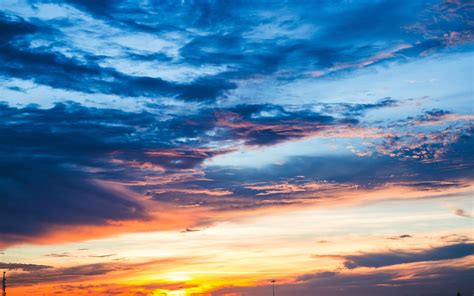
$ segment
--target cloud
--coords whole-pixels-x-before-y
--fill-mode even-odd
[[[440,237],[441,240],[448,243],[467,243],[471,241],[471,240],[468,236],[464,235],[456,234],[450,234],[448,235],[444,235]]]
[[[468,122],[474,119],[473,115],[469,114],[455,114],[449,111],[441,109],[431,109],[433,110],[426,111],[422,114],[415,117],[409,117],[404,120],[400,120],[398,124],[391,125],[394,126],[402,126],[406,125],[411,126],[417,126],[444,125],[446,124],[460,122],[458,123]]]
[[[318,278],[330,278],[335,276],[339,273],[335,272],[331,272],[327,271],[328,272],[320,272],[309,274],[302,275],[297,277],[296,280],[297,281],[305,281],[314,279]]]
[[[115,221],[145,221],[151,217],[150,208],[132,194],[103,181],[110,181],[129,187],[139,194],[150,197],[152,201],[160,201],[185,207],[194,206],[218,209],[245,209],[271,205],[284,205],[297,203],[299,199],[330,198],[332,192],[341,192],[358,188],[368,190],[392,186],[412,187],[418,190],[435,190],[468,186],[472,138],[467,130],[444,145],[437,162],[422,162],[412,158],[399,158],[375,154],[372,158],[353,155],[300,156],[287,158],[283,164],[243,170],[230,167],[206,167],[202,163],[216,156],[234,151],[239,146],[267,146],[317,135],[325,136],[333,130],[358,124],[358,119],[367,109],[392,107],[394,100],[384,99],[375,104],[357,105],[334,105],[322,112],[315,112],[308,108],[292,108],[273,104],[241,105],[225,108],[207,108],[183,114],[160,115],[148,112],[134,112],[86,107],[72,102],[58,103],[48,110],[32,105],[21,108],[0,104],[0,132],[7,141],[0,144],[0,188],[5,220],[0,229],[6,241],[21,241],[29,237],[44,235],[58,227],[79,226],[110,226]],[[37,208],[48,208],[38,214]],[[106,212],[99,209],[109,208]]]
[[[103,255],[89,255],[89,257],[94,258],[106,258],[118,255],[116,254],[107,254]]]
[[[46,269],[48,269],[52,268],[52,266],[42,265],[33,264],[17,263],[8,263],[0,262],[0,269],[7,270],[20,270],[30,272],[34,272]]]
[[[473,116],[463,109],[467,94],[458,92],[462,76],[438,75],[437,71],[453,73],[466,58],[456,53],[472,50],[472,5],[464,1],[283,1],[272,3],[232,1],[180,1],[136,2],[28,0],[0,5],[0,78],[8,82],[0,90],[4,104],[0,104],[0,218],[0,248],[22,243],[54,243],[95,238],[123,232],[158,230],[181,231],[185,237],[216,222],[255,213],[324,204],[398,198],[444,197],[472,191],[474,174]],[[450,236],[442,239],[451,245],[416,251],[393,250],[336,256],[347,268],[343,270],[322,270],[295,276],[295,282],[278,285],[284,295],[344,294],[349,295],[402,295],[411,292],[448,294],[458,286],[465,290],[472,271],[461,264],[472,251],[472,245],[467,237]],[[15,276],[18,285],[61,284],[106,278],[144,268],[139,265],[111,262],[58,268],[47,266],[3,263]],[[83,289],[86,294],[144,294],[156,289],[181,286],[157,282],[149,286],[126,288],[119,285],[63,285],[59,290],[68,295]],[[44,255],[49,260],[76,257],[98,260],[121,260],[108,253],[55,252]],[[227,293],[268,294],[264,287],[228,287]],[[390,239],[411,242],[412,234],[392,231]],[[398,74],[368,83],[372,72]],[[426,82],[404,83],[423,71]],[[464,217],[473,216],[464,209],[454,209],[453,214]],[[218,161],[224,155],[235,158],[233,164]],[[264,164],[264,159],[276,151],[277,157]],[[412,109],[415,97],[427,96]],[[385,72],[383,67],[400,70]],[[63,100],[81,100],[81,104]],[[33,101],[42,105],[25,105]]]
[[[36,269],[33,264],[30,270],[27,265],[22,273],[13,273],[9,276],[15,281],[12,281],[11,286],[17,287],[33,285],[40,283],[44,284],[55,283],[64,283],[77,282],[95,277],[101,278],[103,276],[115,273],[129,273],[134,270],[139,270],[146,267],[163,267],[181,262],[193,260],[193,258],[170,258],[160,259],[142,262],[129,263],[107,262],[88,264],[75,265],[66,267],[53,267],[47,266],[43,267],[40,265]],[[21,264],[19,268],[11,268],[14,269],[22,269]]]
[[[22,17],[3,13],[1,19],[3,47],[0,51],[0,60],[3,64],[0,74],[6,77],[16,77],[55,88],[86,93],[112,94],[125,97],[172,98],[180,100],[209,103],[229,97],[242,81],[262,77],[272,80],[290,81],[320,73],[327,75],[355,70],[390,60],[417,57],[421,54],[472,41],[469,22],[465,21],[468,10],[464,5],[457,5],[454,13],[450,5],[432,6],[422,1],[413,1],[401,4],[396,1],[367,2],[338,4],[329,2],[307,3],[276,3],[272,9],[280,14],[269,12],[267,6],[260,4],[201,2],[139,4],[119,1],[113,7],[103,2],[91,4],[87,1],[60,2],[64,15],[50,18],[38,17],[37,13],[43,5],[52,1],[30,1],[29,13],[23,12]],[[201,69],[190,81],[170,81],[158,75],[160,66],[188,75],[194,69]],[[137,70],[130,73],[119,66],[121,62],[129,63]],[[424,28],[416,21],[425,17],[432,28]],[[209,66],[220,68],[216,73],[208,73],[202,69]],[[101,30],[114,32],[107,42],[103,42],[105,35]],[[150,46],[146,40],[162,40],[157,46]],[[154,63],[149,72],[143,71],[151,59]],[[451,15],[444,18],[438,16],[440,9]],[[435,15],[440,22],[429,18]],[[435,37],[427,32],[436,32]],[[86,43],[97,45],[89,47]]]
[[[107,225],[113,221],[144,220],[148,216],[144,207],[138,202],[120,190],[97,180],[97,174],[87,172],[87,168],[106,166],[103,157],[117,149],[123,148],[124,143],[114,142],[116,137],[131,131],[130,126],[108,124],[112,123],[127,122],[131,124],[142,124],[149,121],[125,116],[119,112],[113,112],[107,115],[98,110],[93,111],[74,105],[58,104],[55,108],[43,110],[32,106],[22,109],[10,108],[4,105],[0,106],[2,117],[0,124],[0,132],[6,140],[0,146],[3,156],[0,157],[0,198],[4,206],[1,209],[3,222],[0,228],[2,235],[2,242],[20,240],[53,231],[56,226],[95,225]]]
[[[70,257],[74,257],[73,255],[68,252],[64,252],[60,253],[54,253],[46,254],[45,256],[49,257],[62,258]]]
[[[41,36],[42,32],[48,30],[29,23],[22,18],[1,14],[1,25],[6,33],[2,34],[3,44],[0,54],[0,60],[4,65],[0,72],[4,76],[32,80],[38,84],[46,85],[51,87],[88,93],[103,93],[134,97],[145,96],[165,96],[186,100],[214,100],[223,95],[225,91],[235,88],[235,84],[215,77],[202,77],[189,84],[184,84],[169,82],[159,78],[140,76],[129,76],[108,67],[101,67],[91,55],[85,62],[75,57],[69,57],[59,52],[47,50],[46,48],[28,46],[31,38]],[[44,34],[54,34],[50,30]]]
[[[24,35],[33,33],[37,31],[36,26],[26,22],[22,19],[18,17],[10,15],[0,12],[0,29],[1,27],[0,40],[3,45],[14,39]]]
[[[342,184],[329,183],[324,181],[320,182],[300,182],[296,181],[296,182],[292,184],[288,182],[278,183],[274,184],[260,183],[248,184],[244,187],[259,192],[255,195],[259,196],[263,196],[277,194],[289,194],[301,192],[307,192],[305,193],[316,192],[320,192],[332,190],[343,190],[348,188]],[[354,187],[349,185],[348,187]]]
[[[80,265],[77,266],[61,268],[51,268],[25,273],[20,273],[10,276],[15,279],[12,283],[12,286],[16,286],[31,285],[40,283],[61,282],[75,281],[92,277],[105,275],[122,268],[118,265],[103,263],[98,263],[94,264]]]
[[[469,218],[473,218],[473,216],[466,211],[462,209],[458,208],[454,209],[454,214],[461,217]]]
[[[53,166],[39,163],[31,163],[35,168],[24,168],[20,162],[2,163],[1,169],[3,173],[0,178],[2,185],[1,195],[4,206],[2,210],[3,223],[0,230],[4,239],[25,236],[25,237],[48,233],[57,224],[62,226],[71,225],[105,225],[114,220],[144,219],[146,215],[142,206],[138,203],[128,199],[114,190],[87,179],[83,174],[65,170],[61,170]],[[41,208],[46,209],[38,213]],[[105,212],[100,209],[107,208]],[[8,171],[9,175],[4,174]]]
[[[470,7],[469,1],[439,1],[434,3],[431,7],[424,11],[419,21],[405,27],[407,30],[417,33],[423,36],[427,39],[438,40],[445,46],[452,46],[467,43],[473,43],[472,29],[474,25],[469,21]]]
[[[184,230],[180,232],[182,233],[197,232],[201,231],[201,229],[197,229],[187,228]]]
[[[280,191],[285,187],[294,191],[306,191],[312,183],[311,189],[330,189],[345,188],[357,185],[359,189],[379,188],[387,185],[408,187],[419,190],[439,190],[445,188],[462,188],[467,185],[463,180],[471,178],[469,169],[463,167],[453,170],[448,169],[455,163],[464,161],[463,159],[448,153],[445,157],[447,162],[423,163],[416,160],[402,160],[380,155],[369,157],[360,157],[356,155],[326,156],[300,156],[288,158],[284,165],[271,165],[263,167],[250,168],[214,167],[206,169],[206,177],[224,184],[240,183],[251,179],[256,186],[246,186],[255,191],[265,192],[280,185]],[[242,192],[242,187],[239,191],[234,188],[233,192]],[[295,176],[305,176],[302,178],[295,178]]]
[[[443,264],[439,265],[408,266],[400,269],[389,269],[361,272],[320,271],[297,276],[294,282],[277,282],[275,286],[275,292],[281,295],[309,296],[317,294],[341,296],[348,295],[360,296],[367,295],[385,295],[392,296],[408,294],[426,294],[438,296],[459,292],[463,295],[470,293],[472,286],[469,279],[474,275],[474,270],[462,262],[459,267],[448,266]],[[271,294],[272,287],[263,281],[261,284],[248,287],[223,287],[214,292],[219,295],[227,293],[240,293],[251,296],[261,296]]]
[[[458,115],[442,116],[446,119],[441,119],[440,117],[435,115],[428,119],[423,115],[420,119],[413,121],[411,119],[409,125],[413,125],[417,127],[410,129],[402,129],[388,133],[383,137],[383,141],[375,143],[371,147],[357,152],[371,153],[375,152],[387,155],[394,158],[407,159],[417,159],[424,162],[439,162],[445,160],[445,157],[454,153],[454,149],[472,149],[473,130],[468,118],[471,116],[456,116]],[[424,125],[430,125],[434,123],[442,123],[443,120],[447,123],[454,120],[456,124],[445,126],[441,125],[440,130],[421,132],[417,129]],[[472,160],[465,159],[466,165],[472,165]],[[459,143],[463,143],[461,148]]]
[[[339,120],[334,117],[311,112],[289,112],[278,106],[266,105],[240,105],[229,110],[216,113],[217,121],[217,126],[228,129],[231,137],[237,140],[243,140],[249,145],[269,145],[290,139],[306,137],[319,131],[323,130],[332,125],[347,125],[357,122],[353,119],[343,119]]]
[[[411,279],[397,279],[398,274],[397,271],[390,271],[374,272],[363,274],[337,274],[330,277],[318,276],[318,274],[312,278],[308,277],[311,282],[311,287],[320,286],[331,288],[338,286],[342,286],[349,290],[352,290],[353,295],[361,295],[382,292],[387,295],[396,295],[405,291],[407,292],[416,290],[433,292],[433,290],[427,290],[435,286],[445,291],[452,289],[456,291],[461,290],[467,290],[469,285],[467,280],[474,270],[461,268],[459,269],[445,266],[439,267],[433,266],[431,271],[420,269],[413,271],[418,276]],[[435,281],[441,281],[445,283],[443,286]],[[439,290],[437,295],[443,295]],[[431,279],[428,275],[432,275]]]
[[[388,237],[388,239],[395,240],[405,239],[407,238],[411,238],[414,236],[407,234],[403,234],[403,235]]]
[[[369,253],[365,254],[344,256],[344,267],[351,269],[361,267],[373,267],[377,268],[385,266],[424,261],[433,261],[446,260],[460,258],[474,254],[474,244],[466,243],[459,243],[425,250],[417,252],[396,251],[392,251],[377,253]]]
[[[334,103],[330,104],[330,103],[321,104],[325,112],[332,113],[337,113],[339,112],[349,117],[353,117],[362,115],[366,112],[371,110],[378,109],[387,108],[396,106],[399,102],[392,98],[389,97],[378,100],[376,103]]]

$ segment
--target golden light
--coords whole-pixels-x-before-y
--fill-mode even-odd
[[[187,295],[185,290],[174,290],[176,291],[171,291],[166,293],[167,295],[168,296],[185,296]]]
[[[183,272],[172,272],[167,274],[163,277],[167,280],[175,282],[182,282],[192,280],[192,276],[191,278],[187,273]]]

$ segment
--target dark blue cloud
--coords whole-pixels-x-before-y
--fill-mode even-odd
[[[147,215],[142,205],[125,197],[120,193],[96,182],[97,177],[87,171],[86,167],[107,169],[108,174],[113,174],[113,167],[107,167],[108,155],[117,149],[132,149],[139,144],[123,139],[135,131],[136,126],[150,123],[148,115],[139,116],[124,113],[120,111],[107,111],[96,109],[87,109],[75,104],[59,104],[50,109],[40,109],[34,106],[18,109],[1,105],[0,135],[3,140],[0,145],[0,197],[2,205],[0,209],[3,222],[0,228],[3,243],[19,241],[49,232],[56,225],[104,225],[114,220],[146,219]]]
[[[364,103],[342,103],[330,104],[328,103],[324,104],[320,104],[324,111],[328,113],[340,113],[348,117],[355,117],[363,115],[368,111],[378,109],[397,106],[398,101],[392,98],[389,97],[378,100],[378,102],[362,104]]]
[[[60,103],[49,109],[42,109],[34,105],[16,109],[5,104],[0,104],[0,135],[4,140],[0,145],[0,197],[3,205],[0,209],[4,223],[0,227],[0,232],[5,241],[43,234],[55,225],[100,225],[112,220],[147,219],[146,210],[138,203],[125,198],[121,194],[96,183],[95,179],[134,181],[144,177],[164,174],[147,170],[146,164],[162,167],[166,174],[197,167],[205,160],[220,152],[189,147],[188,143],[180,142],[178,138],[202,138],[194,143],[200,145],[214,138],[205,134],[219,125],[213,111],[200,113],[194,118],[186,116],[163,120],[150,113],[133,113],[110,109],[88,108],[72,102]],[[268,108],[264,106],[240,106],[232,109],[251,121],[251,114]],[[298,115],[286,112],[284,116],[294,118]],[[224,139],[226,135],[216,135],[216,139]],[[279,110],[284,111],[281,107],[270,106]],[[308,116],[307,120],[320,118]],[[228,133],[232,134],[232,126]],[[248,141],[253,141],[251,136]]]
[[[234,83],[215,77],[211,78],[205,77],[200,78],[193,82],[185,84],[173,83],[162,79],[143,76],[130,76],[117,71],[111,68],[102,68],[97,62],[98,57],[94,58],[93,54],[86,56],[86,62],[74,57],[68,57],[59,52],[52,51],[45,47],[30,48],[30,41],[35,38],[41,38],[40,31],[46,30],[17,17],[1,14],[0,24],[4,32],[0,37],[3,41],[0,50],[0,60],[3,64],[0,75],[25,79],[31,79],[37,83],[57,88],[78,91],[88,93],[101,93],[135,97],[142,96],[167,96],[185,100],[212,101],[223,95],[225,91],[236,87]],[[33,33],[37,35],[26,36]]]
[[[297,283],[279,284],[275,284],[275,290],[279,295],[312,296],[316,294],[325,295],[346,296],[385,295],[389,296],[408,295],[431,295],[436,296],[451,295],[455,295],[459,292],[463,295],[469,295],[472,290],[472,286],[471,279],[474,274],[474,269],[470,268],[462,268],[438,266],[429,266],[431,267],[418,270],[413,269],[409,271],[413,276],[401,279],[399,271],[379,270],[375,272],[363,273],[321,272],[317,272],[301,275],[297,279]],[[269,284],[264,286],[242,287],[226,287],[215,292],[223,294],[237,292],[253,296],[262,296],[271,293],[272,288]]]
[[[269,185],[285,182],[304,188],[306,182],[325,182],[332,186],[356,185],[368,189],[397,183],[423,190],[465,186],[464,181],[472,179],[473,137],[468,131],[456,141],[446,148],[441,162],[424,162],[414,159],[403,159],[380,155],[361,157],[353,155],[310,157],[293,157],[278,165],[270,165],[260,168],[201,167],[204,161],[230,150],[209,148],[209,143],[224,141],[241,141],[247,145],[267,145],[299,138],[324,129],[358,124],[357,117],[343,117],[327,115],[300,108],[296,110],[273,104],[242,105],[226,108],[202,109],[191,115],[168,114],[166,119],[148,112],[138,113],[85,107],[73,102],[59,103],[47,110],[33,105],[22,108],[0,105],[0,136],[7,140],[0,143],[0,197],[4,205],[1,209],[4,222],[0,228],[4,237],[32,236],[47,232],[51,225],[59,224],[63,225],[104,224],[111,220],[147,219],[146,208],[97,183],[97,179],[131,183],[148,178],[161,178],[162,183],[132,186],[134,190],[156,199],[184,205],[198,204],[224,210],[261,207],[270,204],[288,204],[289,197],[306,198],[324,198],[324,185],[319,194],[304,197],[286,192],[266,194],[266,189],[251,188],[247,184],[259,182]],[[364,110],[392,106],[393,100],[383,100],[375,104],[330,106],[340,114],[364,114]],[[37,208],[46,209],[38,213]],[[294,176],[305,176],[299,179]]]
[[[225,139],[241,132],[235,132],[232,127],[222,135],[207,136],[205,134],[219,125],[213,111],[200,113],[195,118],[184,116],[162,121],[151,113],[128,113],[120,110],[88,108],[72,102],[57,104],[48,110],[32,105],[20,109],[0,104],[0,136],[5,140],[0,145],[0,175],[3,223],[0,230],[4,238],[40,235],[56,224],[64,225],[105,224],[111,220],[146,219],[146,210],[139,204],[123,198],[119,193],[110,190],[96,183],[95,179],[138,181],[145,174],[162,174],[141,168],[140,164],[150,163],[163,168],[169,173],[199,166],[204,160],[216,155],[216,151],[189,148],[179,138],[201,138],[196,144],[203,144],[214,139]],[[295,114],[276,106],[242,106],[231,109],[248,121],[254,120],[263,125],[277,124],[280,116],[293,120],[292,124],[303,125],[310,121],[333,121],[330,117]],[[252,115],[275,110],[281,113],[273,120],[252,119]],[[251,144],[259,138],[249,134],[246,139]],[[163,153],[156,155],[146,153],[157,150]],[[174,193],[167,193],[165,199],[172,199]],[[272,141],[284,139],[275,134]],[[140,190],[148,190],[153,187],[148,187]],[[128,165],[133,162],[139,166]],[[122,162],[113,162],[115,158]],[[103,208],[109,208],[104,213]]]
[[[449,245],[421,251],[417,252],[396,251],[392,251],[377,253],[371,253],[356,255],[345,256],[344,266],[350,269],[361,267],[373,267],[377,268],[386,266],[424,261],[434,261],[454,259],[460,258],[474,254],[474,244],[468,243],[461,243],[459,244]]]
[[[22,19],[18,17],[13,16],[4,14],[5,13],[0,12],[0,41],[2,46],[20,36],[33,33],[37,31],[36,26],[26,22]]]
[[[474,177],[472,173],[473,160],[468,153],[473,151],[472,136],[468,136],[468,140],[461,139],[457,142],[452,144],[441,162],[423,162],[412,159],[405,160],[382,155],[375,155],[371,157],[361,157],[354,155],[330,156],[306,156],[292,157],[286,160],[284,164],[275,164],[260,168],[209,168],[208,177],[224,182],[232,180],[238,183],[253,179],[253,182],[284,181],[300,175],[305,177],[304,180],[328,181],[332,182],[357,184],[364,188],[374,188],[389,183],[399,183],[405,186],[414,186],[420,189],[428,189],[449,187],[466,186],[462,183],[452,182],[445,183],[441,181],[452,181],[470,179]],[[461,148],[463,152],[458,152]]]
[[[225,97],[237,86],[236,81],[250,78],[256,75],[272,75],[276,73],[279,80],[292,80],[315,71],[331,70],[338,65],[347,64],[341,71],[357,69],[361,63],[402,44],[411,44],[410,48],[400,49],[398,54],[372,61],[369,65],[388,59],[414,57],[460,41],[472,28],[466,20],[466,9],[462,6],[456,9],[456,14],[448,16],[426,28],[437,34],[423,32],[416,24],[421,19],[428,19],[446,8],[434,1],[403,1],[372,1],[334,3],[330,1],[306,2],[292,1],[271,4],[273,11],[282,11],[281,18],[268,13],[269,6],[263,3],[250,3],[246,1],[195,1],[176,3],[158,1],[145,5],[119,1],[112,4],[106,1],[68,1],[67,3],[126,33],[139,32],[166,39],[165,33],[177,33],[185,39],[178,47],[178,56],[172,57],[164,52],[139,53],[122,47],[122,53],[117,56],[102,56],[76,48],[61,29],[76,25],[73,19],[58,19],[43,22],[33,17],[27,20],[2,14],[1,19],[3,45],[0,51],[0,59],[4,66],[0,74],[7,77],[17,77],[53,87],[89,93],[102,93],[133,97],[171,97],[183,100],[210,101]],[[159,61],[182,67],[220,66],[225,68],[220,73],[212,75],[201,75],[191,82],[181,83],[144,75],[131,76],[109,67],[100,66],[103,58],[125,58],[131,61]],[[31,46],[38,41],[45,41],[63,48],[62,52],[46,47]],[[454,32],[464,32],[456,35],[449,41],[445,35]],[[31,1],[33,6],[56,1]],[[302,28],[307,31],[297,33]],[[72,55],[65,56],[64,51]]]
[[[303,107],[296,110],[292,110],[286,106],[270,104],[241,104],[226,108],[203,108],[194,114],[177,116],[163,123],[168,130],[168,135],[171,141],[181,138],[190,138],[188,145],[197,145],[204,144],[214,141],[223,141],[228,140],[237,141],[241,140],[247,145],[270,145],[294,139],[307,137],[313,133],[337,126],[344,126],[357,125],[359,116],[363,114],[364,110],[383,106],[377,103],[373,105],[360,106],[356,104],[348,106],[341,104],[337,112],[328,109],[326,113],[315,112],[308,108]],[[347,111],[358,107],[359,112]]]
[[[187,182],[180,185],[184,187],[192,185],[206,186],[208,188],[226,188],[234,193],[227,204],[224,196],[217,199],[193,196],[189,199],[190,203],[199,203],[220,209],[247,208],[261,207],[270,204],[290,203],[295,199],[321,199],[330,198],[333,190],[347,190],[347,186],[356,186],[360,189],[371,190],[383,188],[389,184],[410,187],[418,191],[437,191],[450,188],[461,188],[469,186],[469,180],[474,178],[473,172],[474,162],[472,157],[474,149],[472,135],[461,138],[447,147],[441,159],[435,162],[427,162],[417,159],[411,159],[399,158],[376,154],[369,157],[361,157],[354,155],[326,156],[303,156],[287,158],[283,164],[271,164],[261,167],[247,167],[246,165],[233,167],[206,167],[206,182]],[[294,186],[298,191],[278,190],[279,184]],[[320,185],[320,189],[307,189],[306,184],[316,183]],[[167,196],[159,195],[157,199],[166,200]],[[240,198],[238,205],[234,203],[236,197]]]

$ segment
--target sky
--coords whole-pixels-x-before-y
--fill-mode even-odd
[[[0,13],[0,271],[7,271],[7,295],[62,295],[259,296],[272,295],[272,281],[277,296],[450,295],[474,294],[474,207],[474,2],[469,0],[409,0],[261,1],[189,0],[175,1],[1,0]]]

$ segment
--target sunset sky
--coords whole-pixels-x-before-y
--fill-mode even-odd
[[[0,271],[7,271],[7,296],[71,295],[252,296],[272,295],[272,279],[276,296],[329,296],[474,295],[474,200],[474,1],[454,0],[217,1],[0,0]]]

